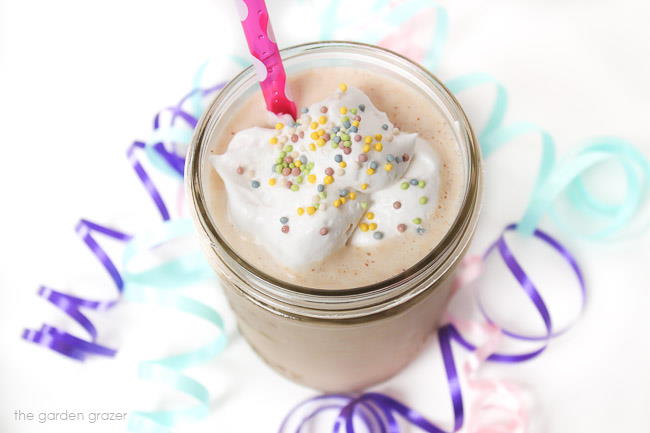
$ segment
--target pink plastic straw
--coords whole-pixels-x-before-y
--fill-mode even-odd
[[[254,65],[266,103],[268,110],[276,114],[289,114],[296,120],[296,104],[286,96],[286,74],[272,28],[265,2],[264,0],[235,0],[240,16],[244,32]]]

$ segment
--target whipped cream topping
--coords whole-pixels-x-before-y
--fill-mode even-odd
[[[294,122],[287,116],[280,118],[274,117],[275,129],[255,127],[238,132],[232,139],[225,153],[211,156],[211,162],[224,182],[231,221],[252,241],[264,247],[280,264],[292,269],[300,269],[312,263],[321,261],[348,243],[354,246],[366,247],[409,232],[423,233],[422,223],[433,213],[438,202],[439,178],[439,163],[433,148],[416,134],[402,132],[391,123],[386,114],[378,110],[361,90],[342,84],[331,97],[302,109],[300,117]]]

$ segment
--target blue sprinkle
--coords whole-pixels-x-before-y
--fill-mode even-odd
[[[352,126],[349,128],[349,132],[358,132],[358,128],[356,126]]]
[[[260,186],[260,182],[256,180],[253,180],[251,183],[252,188],[259,188]]]
[[[383,232],[379,231],[377,231],[373,233],[373,238],[377,240],[381,240],[384,236]]]
[[[342,155],[338,154],[336,156],[335,154],[334,160],[338,163],[340,163],[341,162],[343,158]]]
[[[299,158],[300,160],[303,165],[306,164],[307,164],[307,157],[304,155],[303,155]]]
[[[346,189],[342,189],[340,190],[339,191],[339,196],[344,197],[348,195],[348,190]]]
[[[392,162],[396,159],[395,158],[392,154],[388,154],[387,156],[386,154],[386,159],[388,162]]]
[[[309,112],[309,108],[307,107],[305,107],[301,109],[302,114],[303,113],[307,113]]]
[[[282,224],[286,224],[289,220],[288,217],[282,217],[281,216],[280,221]]]
[[[382,127],[383,130],[388,130],[388,126],[387,124],[383,124]]]
[[[411,179],[410,182],[411,185],[418,185],[418,180],[416,179]]]
[[[319,184],[317,187],[318,192],[323,192],[325,187],[324,186],[323,184]]]
[[[422,227],[417,227],[416,230],[417,234],[422,235],[425,231],[426,230]]]
[[[335,126],[333,129],[334,133],[336,133],[340,131],[340,127],[339,126]]]
[[[364,112],[366,107],[365,108],[365,104],[361,104],[360,103],[359,108],[362,112]]]
[[[395,157],[395,162],[398,164],[402,162],[402,158],[400,156],[396,156],[398,157]]]
[[[373,169],[377,169],[378,165],[376,162],[372,161],[370,164],[370,168]]]
[[[335,143],[339,143],[341,141],[341,137],[337,136],[336,136],[331,140],[335,142]]]
[[[343,125],[346,129],[351,127],[351,124],[349,120],[344,122],[343,121]]]

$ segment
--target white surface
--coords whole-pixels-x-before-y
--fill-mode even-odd
[[[41,283],[91,296],[109,296],[113,290],[71,229],[80,215],[130,228],[156,217],[128,166],[123,152],[132,139],[146,137],[152,114],[190,89],[193,72],[203,61],[232,49],[241,52],[242,39],[231,3],[225,0],[88,2],[84,1],[5,0],[0,9],[1,75],[2,211],[0,215],[0,330],[2,353],[0,360],[0,429],[4,432],[123,432],[116,424],[14,423],[13,410],[51,411],[56,410],[123,411],[156,406],[165,389],[152,389],[135,378],[135,359],[175,352],[210,334],[189,337],[201,325],[136,305],[120,307],[97,321],[103,341],[120,346],[120,356],[115,361],[96,359],[82,366],[19,340],[21,328],[46,322],[69,326],[59,313],[34,295]],[[532,120],[546,127],[556,138],[563,154],[584,138],[606,134],[625,136],[650,154],[649,113],[650,77],[650,3],[643,1],[496,1],[445,2],[451,18],[450,38],[439,74],[444,80],[471,71],[489,72],[506,84],[512,100],[506,121]],[[650,425],[646,415],[650,402],[650,346],[647,341],[647,312],[650,308],[649,282],[650,234],[607,246],[568,239],[588,274],[591,301],[584,317],[568,335],[555,341],[542,358],[516,366],[492,366],[483,371],[490,375],[511,379],[524,385],[532,394],[536,432],[648,432]],[[278,377],[257,358],[239,338],[221,359],[192,373],[218,391],[209,420],[177,430],[185,432],[274,431],[290,406],[313,393]],[[487,183],[485,210],[474,248],[479,252],[504,224],[518,217],[523,207],[539,150],[533,137],[499,152],[485,164]],[[392,381],[379,387],[438,420],[451,420],[437,347],[432,344],[413,365]],[[282,45],[315,38],[309,19],[291,20],[299,15],[292,1],[269,0],[277,36]],[[487,112],[490,90],[463,97],[467,110],[475,119]],[[565,282],[554,296],[561,302],[573,287]],[[224,305],[212,289],[201,293],[216,305]],[[168,337],[159,336],[171,323],[183,326]],[[547,271],[535,273],[544,279],[555,276]],[[548,220],[544,226],[557,232]]]

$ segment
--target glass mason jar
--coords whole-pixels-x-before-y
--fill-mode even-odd
[[[207,162],[210,141],[225,125],[225,115],[258,85],[254,69],[250,66],[232,80],[214,99],[197,126],[186,164],[186,180],[193,216],[205,251],[211,264],[218,274],[230,304],[236,315],[240,331],[252,347],[270,366],[294,381],[328,392],[359,390],[384,380],[397,373],[415,357],[440,320],[450,294],[454,270],[461,260],[475,231],[481,198],[481,160],[478,142],[459,103],[436,77],[420,66],[397,54],[375,46],[348,42],[318,42],[287,48],[281,52],[288,72],[323,66],[346,66],[371,69],[406,82],[415,87],[441,111],[453,130],[465,164],[466,185],[459,213],[441,242],[412,267],[390,279],[364,287],[324,290],[296,286],[263,273],[238,256],[221,235],[206,205],[204,178],[207,171],[213,169]]]

